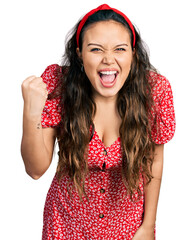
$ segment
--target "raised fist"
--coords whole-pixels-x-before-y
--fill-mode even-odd
[[[21,86],[22,90],[22,94],[24,101],[24,105],[25,107],[31,115],[36,116],[41,115],[42,112],[46,102],[48,95],[48,93],[46,85],[41,77],[31,76],[30,76],[23,81]]]

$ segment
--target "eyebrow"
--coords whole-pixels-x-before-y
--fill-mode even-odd
[[[94,43],[90,43],[86,46],[89,47],[87,46],[95,45],[103,48],[104,47],[100,44]],[[127,46],[128,48],[128,44],[124,43],[120,44],[119,44],[114,47],[124,46]]]

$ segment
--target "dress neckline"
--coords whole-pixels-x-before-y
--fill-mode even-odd
[[[101,139],[100,138],[95,128],[93,130],[95,136],[96,134],[98,141],[102,144],[105,149],[109,149],[119,143],[120,143],[120,136],[109,146],[105,146],[105,145]]]

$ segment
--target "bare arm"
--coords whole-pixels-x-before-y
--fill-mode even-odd
[[[53,153],[56,136],[56,133],[54,128],[43,128],[42,130],[41,124],[41,120],[38,118],[34,118],[29,115],[24,111],[23,118],[23,133],[21,145],[21,153],[25,166],[26,171],[32,178],[37,179],[48,169],[52,160]]]
[[[133,240],[154,240],[154,230],[156,219],[157,208],[158,202],[161,183],[163,166],[163,160],[164,144],[160,145],[156,145],[155,148],[155,156],[152,168],[152,172],[153,178],[149,184],[145,186],[145,196],[144,215],[144,219],[142,224],[134,236]]]
[[[145,209],[143,225],[147,226],[148,227],[154,228],[156,219],[157,208],[159,195],[161,183],[163,166],[163,160],[164,144],[160,144],[162,145],[156,145],[155,150],[155,156],[152,168],[152,172],[153,178],[149,184],[145,188]]]
[[[28,78],[23,82],[22,87],[23,96],[24,100],[23,119],[23,134],[21,144],[21,153],[25,166],[26,171],[32,178],[37,179],[44,174],[44,173],[49,167],[52,160],[53,153],[56,136],[56,132],[55,128],[42,128],[41,121],[41,115],[45,101],[47,97],[46,86],[43,82],[41,78],[37,78],[34,76]]]

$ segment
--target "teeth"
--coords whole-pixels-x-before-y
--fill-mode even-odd
[[[118,72],[116,71],[102,71],[99,73],[103,74],[108,75],[116,74]]]

